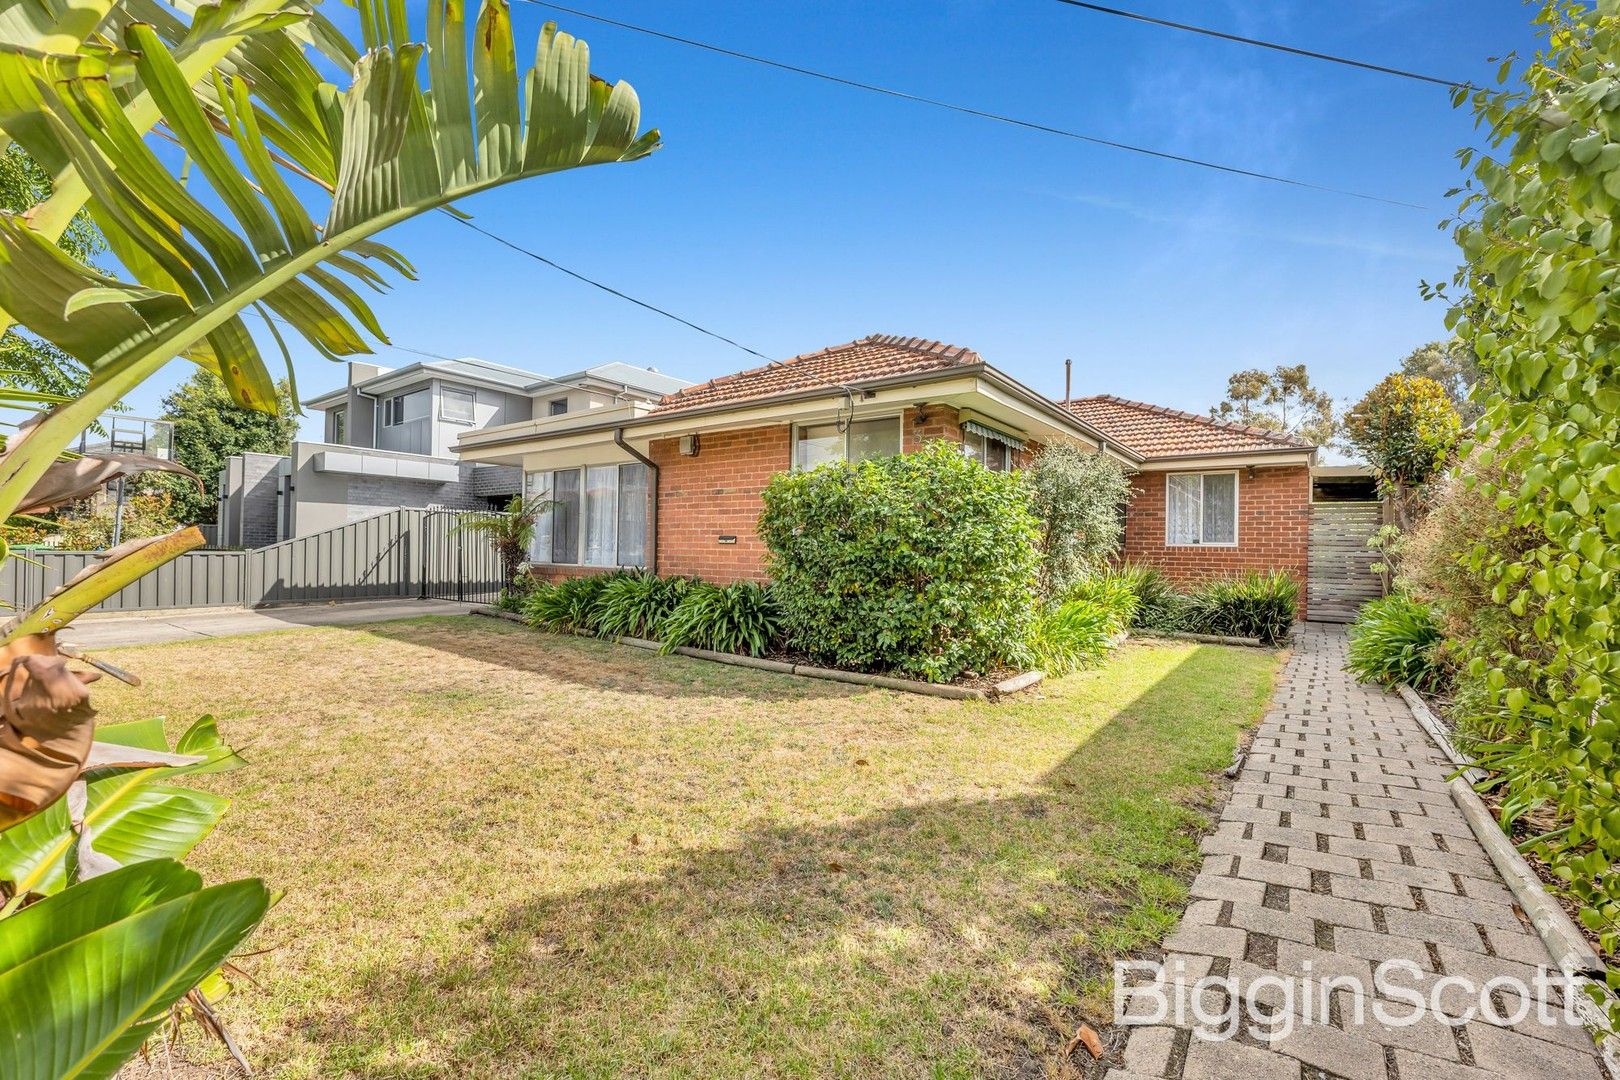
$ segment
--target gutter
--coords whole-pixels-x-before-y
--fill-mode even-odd
[[[1056,420],[1096,441],[1100,447],[1106,444],[1118,453],[1139,464],[1143,457],[1082,420],[1073,413],[981,362],[923,372],[915,372],[851,384],[851,390],[865,391],[926,384],[968,377],[983,378]],[[620,421],[582,425],[547,434],[562,435],[592,434],[607,430],[622,431],[625,426],[643,426],[738,411],[747,408],[792,404],[831,396],[835,391],[825,386],[814,386],[802,390],[743,401],[727,401],[695,408],[646,413],[629,425]],[[539,438],[533,433],[515,434],[495,439],[479,440],[474,431],[464,444],[458,439],[458,448],[481,449],[532,442]]]
[[[660,472],[657,464],[632,446],[624,438],[624,426],[617,426],[613,432],[613,440],[616,445],[641,463],[649,470],[649,496],[647,539],[647,571],[652,574],[657,574],[657,531],[659,494],[658,489]]]

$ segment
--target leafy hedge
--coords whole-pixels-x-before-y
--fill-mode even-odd
[[[827,664],[860,670],[893,670],[939,683],[968,672],[990,672],[1028,642],[1034,622],[1039,526],[1019,474],[993,472],[962,454],[959,446],[940,441],[916,453],[778,474],[766,487],[758,531],[768,550],[767,563],[788,644]]]
[[[1545,3],[1537,20],[1545,37],[1533,63],[1503,66],[1501,78],[1523,81],[1497,91],[1455,89],[1453,103],[1470,107],[1487,144],[1458,154],[1472,174],[1453,222],[1464,263],[1450,284],[1430,290],[1452,302],[1447,324],[1472,347],[1491,376],[1487,406],[1474,435],[1517,484],[1479,481],[1485,495],[1534,535],[1534,547],[1517,551],[1481,542],[1466,554],[1467,565],[1487,586],[1491,600],[1532,631],[1538,648],[1520,655],[1474,650],[1469,671],[1490,693],[1497,746],[1475,748],[1479,761],[1498,774],[1506,825],[1517,819],[1556,823],[1528,845],[1549,867],[1610,960],[1620,954],[1620,610],[1615,601],[1620,574],[1620,346],[1616,333],[1620,275],[1620,97],[1613,74],[1620,63],[1620,10],[1612,0],[1593,4]],[[1620,973],[1610,969],[1609,984],[1620,988]]]
[[[1443,635],[1434,611],[1427,605],[1409,596],[1399,593],[1364,604],[1349,630],[1350,642],[1347,668],[1361,680],[1392,686],[1405,682],[1420,690],[1433,691],[1441,688],[1447,680],[1447,669],[1441,654]]]

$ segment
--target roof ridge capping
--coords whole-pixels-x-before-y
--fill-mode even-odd
[[[1217,428],[1254,436],[1298,448],[1315,448],[1316,444],[1301,437],[1256,426],[1127,398],[1112,394],[1096,394],[1074,398],[1065,404],[1073,411],[1073,406],[1088,401],[1104,401],[1140,410],[1144,412],[1193,421]]]
[[[973,349],[963,346],[956,346],[937,340],[913,336],[874,334],[853,344],[883,344],[949,359],[954,362],[967,363],[983,363],[982,357]]]

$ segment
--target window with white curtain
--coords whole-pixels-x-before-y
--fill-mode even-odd
[[[1232,472],[1200,474],[1172,474],[1167,477],[1166,546],[1234,546],[1237,542],[1237,474]]]
[[[870,458],[895,455],[901,453],[901,420],[899,416],[849,422],[842,429],[835,423],[795,426],[794,467],[801,469],[810,469],[822,464],[847,460],[856,462]]]
[[[1238,540],[1238,473],[1173,473],[1165,485],[1165,543],[1169,546],[1234,546]]]
[[[637,464],[599,466],[527,473],[525,486],[529,498],[550,503],[538,516],[530,554],[533,562],[610,567],[646,566],[647,558],[647,530],[649,475],[646,466]]]

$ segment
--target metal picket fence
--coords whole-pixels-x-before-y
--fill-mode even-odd
[[[465,519],[494,514],[398,508],[315,534],[252,550],[201,550],[180,556],[101,603],[95,611],[135,611],[385,598],[439,598],[470,602],[493,602],[502,585],[499,558],[487,534],[460,528]],[[31,607],[100,556],[95,552],[29,551],[0,563],[0,601],[22,611]]]

